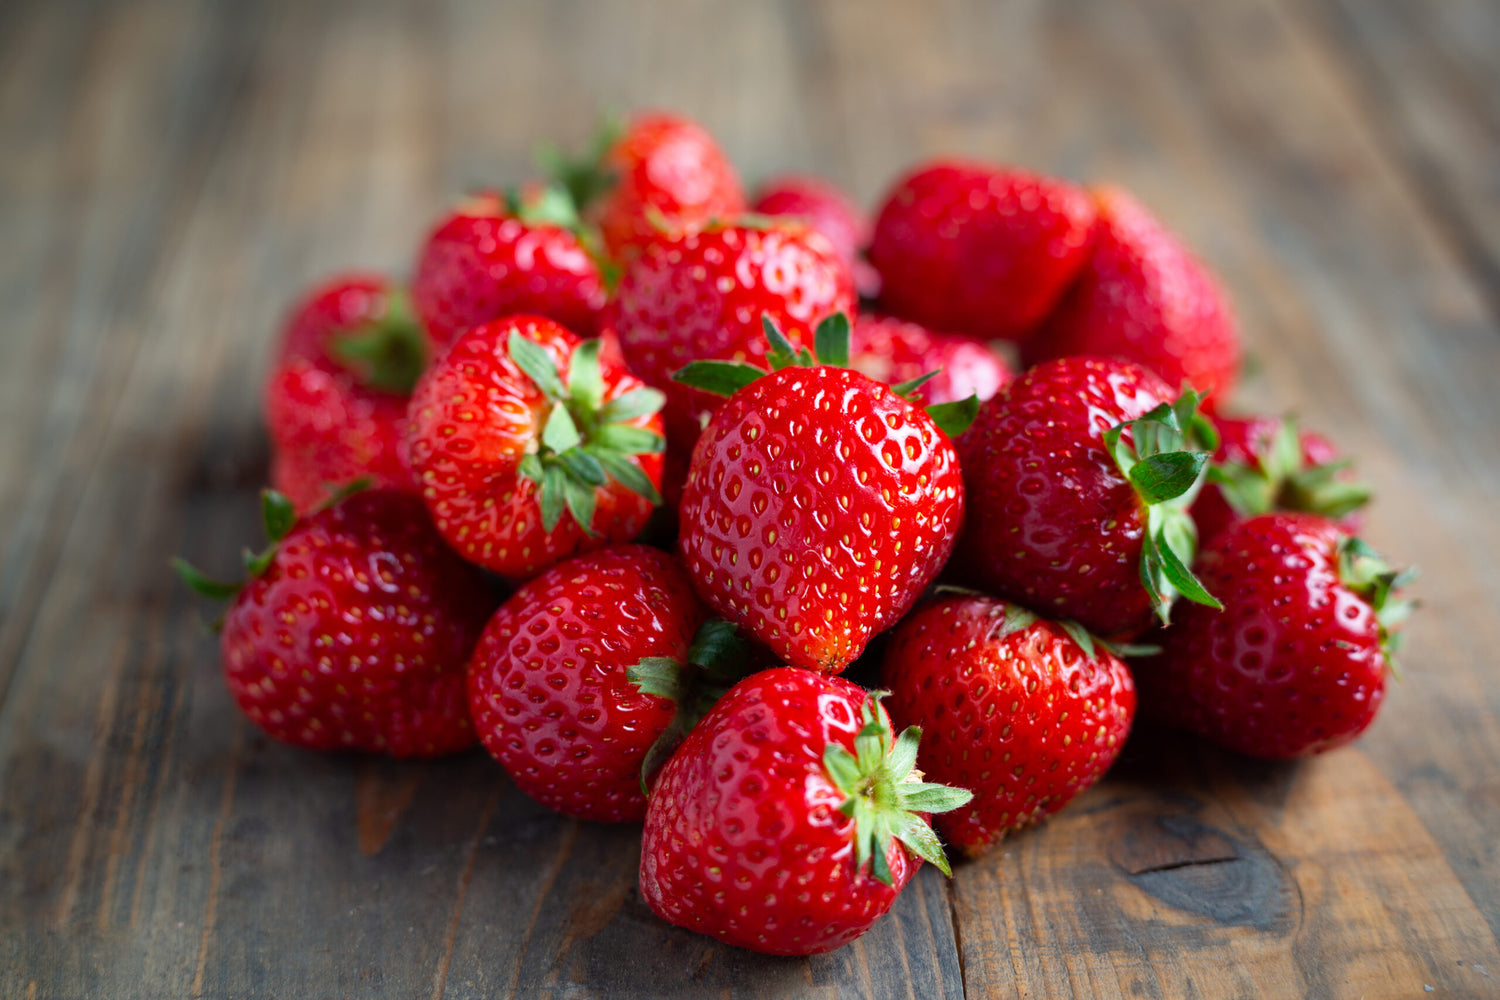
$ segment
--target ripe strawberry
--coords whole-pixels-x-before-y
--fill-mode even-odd
[[[888,384],[902,383],[936,373],[910,393],[909,398],[922,405],[958,401],[975,395],[981,403],[992,397],[1012,376],[1009,366],[983,341],[962,335],[936,333],[918,324],[891,317],[865,314],[854,320],[851,341],[851,367],[875,380]]]
[[[634,117],[626,127],[608,126],[599,133],[592,155],[573,162],[555,153],[549,154],[549,169],[601,231],[605,248],[612,258],[626,259],[663,232],[686,233],[717,219],[729,219],[745,211],[745,197],[732,164],[710,134],[697,123],[675,114],[651,113]]]
[[[1087,259],[1095,208],[1086,193],[1068,182],[1015,169],[939,160],[920,167],[897,182],[878,214],[868,256],[881,278],[880,302],[886,310],[936,329],[964,333],[986,339],[1022,340],[1051,310]]]
[[[593,335],[606,295],[601,273],[576,233],[579,222],[568,196],[555,189],[541,189],[522,196],[481,193],[460,205],[434,228],[419,254],[412,286],[413,302],[435,346],[446,346],[466,329],[509,315],[523,313],[543,315],[584,336]]]
[[[826,238],[850,268],[861,296],[874,297],[879,289],[879,276],[860,254],[870,238],[870,222],[860,207],[841,190],[826,180],[811,175],[785,175],[766,182],[759,190],[750,211],[758,215],[776,218],[797,218]]]
[[[616,331],[629,366],[643,381],[667,393],[663,414],[672,451],[689,456],[705,419],[722,404],[722,399],[673,381],[673,376],[693,360],[741,361],[768,368],[762,318],[769,317],[796,347],[810,345],[816,323],[837,312],[852,314],[857,302],[849,270],[826,240],[799,223],[783,221],[768,225],[714,225],[699,233],[654,241],[625,268],[608,311],[608,324]]]
[[[1004,836],[1057,811],[1092,784],[1112,765],[1127,737],[1136,707],[1135,685],[1123,662],[1076,624],[1048,622],[1017,606],[978,595],[943,597],[919,609],[895,629],[884,656],[882,683],[890,689],[889,709],[896,726],[919,725],[927,735],[922,761],[927,777],[974,791],[970,804],[936,818],[935,824],[946,841],[975,857]]]
[[[272,484],[302,511],[312,510],[343,486],[363,478],[375,486],[415,490],[414,483],[401,455],[408,395],[425,362],[422,334],[406,307],[404,296],[380,276],[353,274],[333,278],[316,287],[295,306],[287,320],[264,391],[264,406],[273,447]]]
[[[1201,578],[1225,601],[1222,613],[1189,606],[1167,633],[1162,653],[1136,661],[1142,709],[1236,752],[1273,760],[1323,752],[1351,741],[1370,725],[1384,698],[1386,671],[1398,636],[1394,630],[1412,608],[1395,593],[1412,575],[1394,572],[1367,547],[1324,518],[1312,514],[1278,513],[1255,517],[1231,526],[1209,543],[1198,562]]]
[[[241,585],[213,582],[179,560],[176,566],[188,585],[209,597],[234,600],[222,622],[221,646],[228,687],[237,704],[256,725],[278,740],[316,750],[356,749],[406,757],[436,756],[465,748],[475,741],[465,698],[465,665],[492,606],[483,578],[448,549],[432,527],[417,496],[378,489],[357,493],[298,521],[290,500],[270,490],[264,494],[263,515],[271,546],[257,555],[245,554],[250,579]]]
[[[1208,270],[1136,200],[1119,189],[1105,188],[1095,192],[1098,213],[1092,257],[1070,290],[1039,331],[1022,345],[1022,358],[1029,366],[1053,358],[1080,355],[1119,356],[1150,367],[1174,388],[1188,382],[1207,398],[1210,409],[1223,403],[1233,386],[1241,357],[1238,332],[1227,298]]]
[[[599,340],[582,341],[551,320],[535,316],[516,316],[476,327],[461,336],[421,379],[411,401],[408,440],[411,465],[437,528],[463,557],[512,580],[523,580],[571,554],[634,538],[644,526],[658,497],[661,471],[661,394],[599,356]]]
[[[754,366],[699,361],[679,374],[684,382],[733,394],[710,421],[696,447],[680,505],[679,550],[700,595],[717,613],[738,624],[788,664],[837,674],[860,654],[870,637],[898,621],[946,563],[963,518],[965,493],[951,439],[972,417],[976,399],[932,408],[931,415],[888,387],[840,366],[848,361],[848,322],[841,314],[821,324],[816,335],[819,365],[805,352],[800,357],[769,321],[771,375]]]
[[[1195,535],[1186,509],[1205,473],[1213,429],[1195,411],[1197,397],[1190,390],[1173,403],[1170,387],[1141,365],[1108,359],[1072,358],[1047,363],[1022,374],[981,408],[977,421],[961,442],[969,518],[959,549],[962,573],[978,587],[1077,622],[1106,638],[1132,634],[1147,626],[1153,607],[1164,622],[1175,592],[1197,602],[1214,603],[1190,572]]]
[[[1300,430],[1294,418],[1267,417],[1216,417],[1214,422],[1221,439],[1211,464],[1208,480],[1190,512],[1205,543],[1233,523],[1255,515],[1281,510],[1315,513],[1334,519],[1346,533],[1357,533],[1361,520],[1358,511],[1372,496],[1370,487],[1353,479],[1349,459],[1341,460],[1332,443],[1318,434]]]
[[[735,685],[691,732],[661,772],[650,796],[641,853],[640,890],[650,908],[669,922],[738,946],[770,954],[805,955],[835,950],[864,933],[890,906],[925,858],[949,874],[950,868],[924,814],[946,811],[968,801],[969,792],[923,782],[915,769],[920,733],[910,728],[893,740],[889,720],[877,697],[845,681],[785,667],[758,672]]]

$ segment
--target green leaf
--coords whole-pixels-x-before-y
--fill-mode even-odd
[[[917,377],[891,386],[892,391],[903,398],[910,400],[915,392],[928,382],[936,377],[941,373],[941,369],[931,371]]]
[[[919,817],[913,815],[901,822],[893,831],[895,837],[914,854],[935,866],[946,875],[951,877],[952,873],[950,865],[944,853],[940,842],[930,826]],[[923,808],[917,811],[930,811]]]
[[[1018,605],[1006,602],[1003,623],[996,637],[1000,638],[1028,628],[1038,620],[1038,615]]]
[[[872,856],[872,875],[883,884],[889,886],[893,885],[893,875],[890,869],[886,851],[884,847],[889,841],[889,835],[885,837],[872,836],[870,845]],[[877,818],[876,823],[882,822]]]
[[[194,591],[202,596],[215,600],[227,600],[236,596],[242,588],[243,584],[219,581],[206,576],[182,558],[173,558],[172,566],[182,581]]]
[[[543,430],[542,437],[542,444],[555,453],[561,453],[581,444],[582,438],[566,405],[559,403],[553,406]]]
[[[980,404],[977,395],[970,395],[966,399],[928,406],[926,412],[940,429],[950,438],[956,438],[969,428],[977,416]]]
[[[1171,545],[1166,544],[1164,531],[1158,533],[1155,539],[1155,548],[1161,562],[1161,569],[1167,581],[1183,597],[1195,603],[1222,611],[1223,605],[1206,590]]]
[[[544,466],[539,506],[544,530],[548,532],[555,530],[561,518],[566,502],[564,491],[568,476],[563,468],[555,464],[548,464]]]
[[[775,371],[795,365],[799,362],[797,351],[782,333],[769,313],[762,313],[763,330],[769,345],[768,360]]]
[[[902,732],[896,741],[886,763],[890,774],[895,781],[900,782],[904,781],[915,765],[922,731],[920,727],[910,726]]]
[[[627,680],[643,693],[653,695],[676,702],[681,699],[683,691],[683,665],[671,657],[648,657],[627,668]]]
[[[815,333],[815,352],[817,362],[822,365],[837,367],[848,367],[850,352],[850,324],[848,316],[841,311],[827,317],[818,324]]]
[[[518,471],[520,476],[533,482],[540,486],[543,481],[543,466],[539,456],[535,453],[529,452],[521,458]]]
[[[668,761],[677,748],[686,737],[689,728],[684,724],[682,712],[679,711],[650,747],[643,759],[640,772],[640,785],[643,795],[649,796],[649,777]]]
[[[561,401],[567,394],[553,360],[544,348],[521,335],[518,330],[512,330],[508,340],[508,350],[511,358],[545,396],[555,403]]]
[[[627,392],[607,402],[597,411],[600,423],[612,423],[629,422],[660,411],[665,403],[665,393],[653,388],[641,387]]]
[[[767,374],[765,370],[744,363],[717,361],[695,361],[682,368],[671,377],[673,381],[704,391],[723,396],[730,396]]]
[[[261,496],[263,525],[267,538],[274,543],[284,538],[295,524],[297,519],[296,510],[290,499],[280,492],[270,489],[264,489]]]
[[[594,444],[602,448],[611,449],[628,455],[660,453],[665,450],[665,439],[655,432],[625,424],[607,424],[600,427],[594,436]]]
[[[362,477],[342,485],[325,483],[324,488],[329,491],[327,497],[316,510],[320,511],[328,509],[359,493],[372,488],[375,482],[369,477]]]
[[[591,446],[586,449],[595,459],[607,475],[631,491],[643,497],[654,505],[659,505],[662,501],[660,494],[646,473],[636,464],[618,452],[604,448]]]
[[[1155,454],[1134,464],[1127,475],[1145,504],[1151,505],[1174,499],[1187,493],[1196,483],[1200,473],[1209,460],[1207,452],[1189,452],[1180,451]]]
[[[824,766],[833,784],[847,795],[853,795],[861,780],[861,772],[856,758],[843,747],[831,742],[824,750]]]
[[[915,812],[937,813],[949,811],[966,805],[974,797],[972,792],[966,789],[928,782],[908,782],[897,785],[898,793],[905,808]]]
[[[599,408],[605,389],[600,367],[599,354],[601,342],[597,339],[582,341],[574,351],[571,358],[568,382],[568,392],[574,404],[583,415],[593,414]]]
[[[726,677],[739,674],[749,652],[745,640],[740,638],[736,624],[720,618],[708,618],[696,630],[689,652],[689,662],[704,667],[711,673],[722,674]]]
[[[563,480],[566,504],[580,528],[591,537],[596,537],[597,533],[592,526],[596,503],[596,488],[568,475]]]
[[[570,193],[561,187],[549,185],[526,200],[515,198],[511,211],[523,222],[529,225],[548,225],[573,231],[578,230],[582,225],[578,210]],[[507,192],[508,200],[515,197],[512,192]]]
[[[572,448],[558,455],[557,459],[573,477],[593,487],[602,486],[607,482],[602,465],[594,456],[579,448]]]
[[[335,336],[328,342],[328,353],[340,366],[354,375],[360,384],[378,391],[408,396],[427,365],[427,341],[422,328],[413,315],[406,293],[395,289],[387,295],[384,313],[380,318]]]
[[[1137,461],[1136,456],[1122,439],[1123,431],[1128,424],[1123,423],[1107,429],[1102,436],[1102,442],[1106,451],[1113,459],[1122,476],[1128,479],[1130,470]]]
[[[1083,651],[1086,657],[1091,660],[1097,657],[1093,636],[1080,623],[1070,620],[1062,620],[1057,623],[1073,640]]]

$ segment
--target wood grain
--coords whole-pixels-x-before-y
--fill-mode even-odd
[[[973,0],[735,4],[144,2],[69,2],[0,5],[0,419],[0,958],[0,997],[568,997],[1413,996],[1500,997],[1500,666],[1500,398],[1500,207],[1493,173],[1500,140],[1500,17],[1486,4],[1255,0],[986,4]],[[656,921],[634,888],[639,830],[574,823],[535,806],[481,752],[427,765],[304,754],[268,742],[233,711],[199,607],[166,573],[170,552],[227,573],[255,531],[255,492],[266,474],[257,385],[280,309],[307,282],[340,267],[406,268],[424,225],[465,188],[525,176],[535,141],[582,142],[597,108],[672,105],[707,122],[751,178],[790,168],[824,172],[870,203],[904,166],[942,152],[997,159],[1133,188],[1200,251],[1231,287],[1260,373],[1241,393],[1249,408],[1295,408],[1354,452],[1381,492],[1367,535],[1425,571],[1404,674],[1375,729],[1355,747],[1298,766],[1257,765],[1142,729],[1116,771],[1071,808],[946,880],[926,870],[869,936],[836,954],[799,962],[737,952]]]

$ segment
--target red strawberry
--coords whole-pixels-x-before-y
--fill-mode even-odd
[[[221,647],[230,693],[247,716],[276,740],[317,750],[357,749],[405,757],[428,757],[463,749],[475,741],[465,698],[465,665],[492,606],[482,577],[451,552],[433,529],[418,498],[398,491],[360,492],[299,521],[288,499],[268,490],[262,507],[271,548],[246,560],[250,578],[244,585],[215,583],[178,561],[184,580],[206,596],[234,600],[223,620]]]
[[[1023,339],[1046,317],[1087,259],[1094,209],[1087,193],[1067,182],[1014,169],[939,160],[923,166],[898,181],[878,214],[868,256],[881,278],[881,305],[891,312],[939,330],[959,332],[983,338]]]
[[[685,574],[666,553],[642,546],[619,546],[564,561],[523,585],[494,615],[474,653],[469,670],[470,707],[480,738],[521,789],[546,806],[576,817],[598,821],[638,821],[645,816],[642,773],[654,769],[647,756],[658,742],[664,757],[728,686],[744,663],[743,648],[733,637],[733,625],[706,618]]]
[[[946,563],[963,518],[964,492],[954,447],[935,416],[954,432],[972,416],[975,400],[934,408],[931,416],[892,389],[838,365],[848,361],[848,323],[839,315],[820,325],[816,338],[821,366],[799,368],[791,346],[768,324],[775,346],[770,359],[778,370],[768,375],[752,366],[700,361],[680,374],[685,381],[734,393],[708,424],[694,452],[679,511],[679,549],[700,596],[719,614],[737,623],[788,664],[837,674],[859,655],[871,636],[895,624]]]
[[[421,332],[406,307],[403,296],[383,278],[371,275],[347,275],[328,280],[313,290],[291,311],[263,394],[273,451],[272,482],[276,489],[289,497],[300,511],[313,510],[340,487],[363,478],[380,487],[416,489],[401,456],[408,393],[423,368],[425,353]]]
[[[1095,192],[1098,211],[1093,253],[1075,284],[1039,331],[1022,345],[1022,358],[1029,365],[1050,359],[1075,355],[1119,356],[1147,365],[1175,388],[1187,382],[1209,399],[1210,408],[1222,404],[1233,386],[1240,361],[1240,346],[1235,322],[1226,296],[1208,270],[1136,200],[1119,189],[1107,188]]]
[[[1394,594],[1411,576],[1394,572],[1367,547],[1324,518],[1311,514],[1279,513],[1255,517],[1232,526],[1208,544],[1197,566],[1202,579],[1225,602],[1222,613],[1189,606],[1167,633],[1162,654],[1136,661],[1142,709],[1232,750],[1257,757],[1280,759],[1322,752],[1349,742],[1370,726],[1382,702],[1396,627],[1412,607]]]
[[[944,839],[972,856],[983,852],[1007,833],[1025,827],[1058,810],[1093,783],[1113,764],[1128,735],[1136,705],[1135,686],[1123,662],[1076,625],[1048,622],[1015,605],[980,596],[950,596],[922,607],[894,630],[884,656],[882,683],[890,689],[889,709],[896,726],[919,725],[927,736],[921,758],[926,775],[934,780],[971,789],[976,796],[968,805],[935,818]]]
[[[1330,517],[1347,533],[1357,533],[1361,520],[1358,510],[1372,498],[1369,486],[1353,480],[1349,460],[1341,460],[1332,443],[1318,434],[1300,430],[1294,418],[1256,417],[1215,417],[1215,425],[1221,437],[1206,484],[1191,509],[1201,540],[1209,540],[1233,523],[1250,516],[1281,510],[1304,511]]]
[[[1211,444],[1212,429],[1194,410],[1198,398],[1190,392],[1173,404],[1171,390],[1159,377],[1137,364],[1106,359],[1072,358],[1041,365],[1019,376],[981,409],[977,422],[961,441],[969,518],[959,549],[964,573],[975,585],[1059,617],[1077,620],[1094,633],[1110,637],[1132,634],[1148,625],[1153,605],[1164,621],[1174,592],[1196,601],[1213,602],[1188,571],[1194,548],[1194,531],[1185,509],[1202,478],[1209,455],[1195,443]]]
[[[634,538],[642,530],[658,498],[661,470],[661,396],[619,367],[601,360],[598,340],[582,341],[553,321],[538,316],[516,316],[476,327],[461,336],[421,379],[410,402],[409,458],[438,531],[465,558],[512,580],[524,579],[571,554]]]
[[[625,128],[609,127],[600,132],[593,155],[574,162],[552,153],[550,169],[600,229],[607,252],[619,260],[631,255],[664,232],[681,233],[700,228],[715,219],[728,219],[745,211],[745,200],[737,174],[728,158],[705,128],[686,118],[665,113],[654,113],[635,116]]]
[[[593,335],[606,295],[599,269],[574,232],[579,220],[566,194],[545,188],[522,198],[483,193],[463,203],[435,227],[418,257],[412,289],[414,304],[434,344],[443,347],[469,328],[516,313],[543,315],[582,335]]]
[[[875,380],[888,384],[905,383],[931,373],[936,373],[908,395],[913,401],[923,405],[956,401],[975,396],[982,402],[992,397],[1012,376],[1009,367],[985,342],[968,336],[936,333],[918,324],[890,317],[865,314],[854,320],[851,342],[851,367]]]
[[[853,313],[856,303],[851,273],[828,242],[800,223],[780,222],[770,225],[721,225],[697,233],[653,242],[625,268],[609,310],[609,325],[616,331],[631,370],[649,384],[666,392],[665,420],[672,451],[689,455],[705,419],[723,403],[721,398],[674,382],[672,376],[692,361],[713,359],[744,362],[768,368],[763,319],[769,316],[795,347],[810,346],[815,325],[835,312]]]
[[[759,190],[751,211],[760,216],[797,218],[827,238],[839,255],[849,266],[861,295],[872,297],[878,292],[879,276],[860,254],[870,238],[870,222],[858,205],[836,186],[825,180],[811,175],[785,175],[766,182]]]
[[[951,809],[969,800],[968,792],[924,782],[914,769],[920,733],[909,729],[893,740],[888,718],[875,697],[845,681],[786,667],[755,673],[732,688],[690,734],[660,773],[650,798],[641,853],[640,892],[653,911],[670,922],[740,947],[773,954],[805,955],[831,951],[857,938],[888,910],[923,858],[950,872],[924,814]]]

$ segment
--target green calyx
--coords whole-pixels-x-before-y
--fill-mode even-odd
[[[1161,652],[1161,647],[1153,645],[1116,643],[1107,641],[1093,635],[1081,624],[1072,620],[1054,620],[1055,624],[1065,632],[1090,660],[1096,659],[1099,649],[1106,650],[1118,658],[1150,656]],[[993,638],[1001,638],[1030,627],[1041,619],[1038,615],[1020,606],[1006,602],[1003,620],[993,634]]]
[[[972,791],[923,781],[915,766],[921,730],[913,725],[894,738],[890,721],[880,701],[888,692],[871,692],[861,710],[862,727],[856,736],[854,754],[838,744],[830,744],[824,751],[824,767],[832,783],[846,796],[839,810],[855,821],[855,872],[863,871],[868,862],[875,878],[888,886],[894,884],[886,854],[893,837],[912,853],[938,867],[945,874],[951,876],[951,868],[935,833],[921,814],[951,811],[971,801]]]
[[[571,156],[552,145],[544,145],[537,150],[536,158],[543,172],[564,190],[578,210],[584,210],[611,190],[618,182],[617,174],[605,165],[606,155],[625,133],[627,124],[617,115],[606,115],[596,130],[588,151],[580,156]]]
[[[274,558],[279,544],[297,522],[297,514],[294,506],[286,496],[274,490],[264,489],[261,498],[262,519],[268,542],[267,546],[257,553],[245,548],[242,556],[247,578],[233,582],[220,581],[207,576],[180,557],[172,559],[172,565],[181,580],[195,592],[214,601],[226,601],[234,599],[250,580],[264,573]],[[362,481],[341,491],[330,501],[330,505],[368,484]],[[213,624],[216,631],[222,626],[222,618]]]
[[[1399,627],[1417,606],[1417,602],[1401,597],[1398,592],[1416,580],[1416,568],[1395,569],[1377,552],[1359,538],[1343,537],[1338,546],[1338,577],[1345,587],[1365,600],[1372,608],[1378,625],[1380,646],[1394,674],[1400,675],[1395,658],[1401,646],[1402,636]]]
[[[768,345],[767,359],[773,372],[790,367],[849,367],[851,326],[848,315],[841,312],[825,317],[814,330],[814,350],[794,348],[769,314],[763,314],[762,323]],[[674,381],[717,395],[729,396],[769,373],[764,369],[740,362],[712,361],[695,361],[685,366],[672,376]],[[978,413],[979,401],[975,394],[966,399],[924,408],[939,428],[951,438],[956,437],[970,426]],[[917,388],[939,373],[935,371],[890,388],[907,400]]]
[[[1226,502],[1242,518],[1279,510],[1305,511],[1331,518],[1340,518],[1367,504],[1373,495],[1368,484],[1337,478],[1352,465],[1349,460],[1319,464],[1305,462],[1296,419],[1288,415],[1268,438],[1251,444],[1257,461],[1250,464],[1223,462],[1211,464],[1207,480],[1217,485]]]
[[[728,690],[751,671],[750,647],[738,634],[735,624],[712,617],[700,625],[690,646],[686,663],[667,657],[649,657],[628,668],[627,677],[641,692],[668,699],[677,706],[673,719],[650,749],[642,762],[641,785],[643,793],[648,791],[647,779],[665,763],[691,730]]]
[[[1206,477],[1209,458],[1218,441],[1216,429],[1197,409],[1202,397],[1189,387],[1173,404],[1161,404],[1142,416],[1109,429],[1103,436],[1104,446],[1146,507],[1147,515],[1140,566],[1141,580],[1163,625],[1169,623],[1171,605],[1177,596],[1220,610],[1222,604],[1209,593],[1189,568],[1196,552],[1197,531],[1187,511]],[[1125,428],[1132,430],[1131,444],[1122,439]]]
[[[328,349],[330,356],[341,366],[354,374],[360,384],[380,391],[409,396],[427,364],[427,343],[423,330],[413,312],[405,291],[395,290],[387,295],[384,313],[380,318],[333,338]]]
[[[660,434],[632,425],[637,419],[658,412],[666,399],[660,391],[641,386],[606,402],[597,339],[582,342],[573,352],[566,384],[546,350],[513,330],[507,343],[510,356],[547,399],[550,405],[537,450],[522,458],[519,474],[537,484],[544,530],[555,530],[565,508],[591,537],[597,490],[611,479],[654,504],[661,504],[660,493],[632,457],[663,452],[666,442]]]

